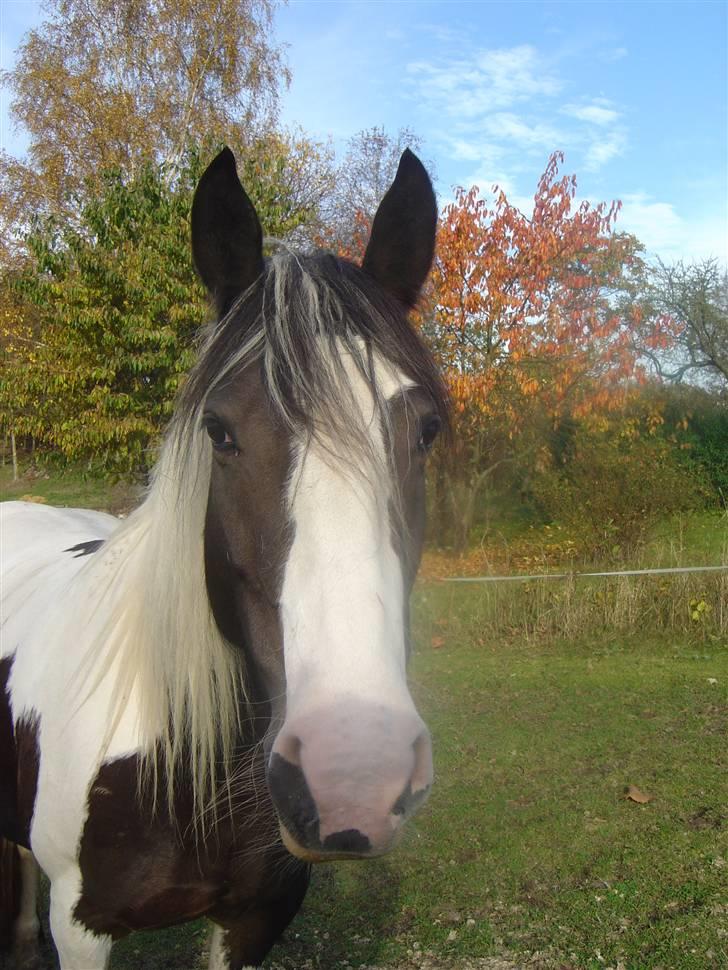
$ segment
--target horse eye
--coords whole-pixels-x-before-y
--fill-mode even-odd
[[[226,451],[237,450],[232,437],[221,422],[215,418],[211,416],[203,418],[203,425],[212,443],[214,449],[220,451]]]
[[[441,420],[439,416],[433,415],[422,422],[418,444],[418,449],[424,452],[428,452],[431,448],[437,436],[441,429]]]

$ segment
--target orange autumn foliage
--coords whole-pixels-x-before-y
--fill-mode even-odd
[[[565,407],[574,415],[607,406],[635,367],[627,321],[611,307],[608,297],[639,258],[634,237],[612,234],[620,203],[592,205],[576,202],[576,177],[559,175],[560,153],[553,154],[538,184],[530,218],[509,202],[504,192],[495,187],[491,205],[480,195],[477,187],[456,190],[456,199],[442,214],[428,307],[422,311],[422,325],[437,352],[448,377],[457,415],[469,412],[471,421],[495,416],[515,433],[531,399],[538,398],[539,407],[555,415]]]
[[[341,238],[334,227],[324,227],[313,241],[317,248],[332,251],[339,257],[350,261],[358,265],[362,262],[371,230],[371,219],[362,210],[356,210],[347,229],[346,238]]]

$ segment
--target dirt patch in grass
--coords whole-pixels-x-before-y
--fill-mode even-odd
[[[702,806],[688,818],[687,823],[689,827],[695,830],[714,829],[716,830],[721,829],[728,816],[710,806]]]

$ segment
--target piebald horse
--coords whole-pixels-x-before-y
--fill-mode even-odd
[[[2,505],[2,642],[0,654],[0,828],[4,917],[13,919],[17,965],[32,964],[38,929],[35,899],[38,865],[50,881],[50,923],[62,970],[99,970],[107,966],[113,939],[207,915],[214,923],[209,966],[231,970],[259,965],[302,903],[312,862],[378,856],[394,846],[405,822],[424,801],[432,784],[431,740],[407,690],[408,602],[423,544],[425,458],[447,415],[446,394],[433,360],[409,320],[433,258],[437,210],[431,183],[420,161],[407,150],[376,215],[361,266],[322,252],[296,254],[283,247],[264,259],[260,219],[237,177],[234,157],[227,148],[213,160],[197,186],[191,214],[193,258],[217,312],[179,397],[145,501],[123,522],[105,514],[13,502]]]

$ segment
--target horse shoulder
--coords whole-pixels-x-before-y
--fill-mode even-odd
[[[104,671],[92,653],[96,615],[93,593],[95,579],[88,554],[111,535],[118,526],[117,518],[89,510],[59,509],[27,503],[7,503],[1,510],[3,537],[3,624],[2,653],[8,669],[5,696],[10,709],[21,784],[16,797],[24,818],[29,825],[33,850],[49,876],[73,863],[87,811],[87,793],[102,758],[129,754],[137,750],[134,696],[119,723],[109,730],[114,688],[113,670]]]

